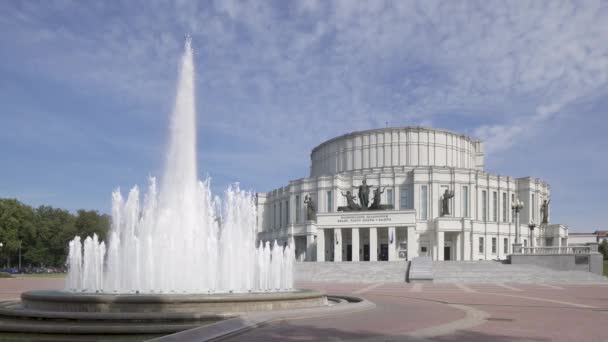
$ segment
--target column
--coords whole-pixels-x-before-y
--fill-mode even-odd
[[[389,227],[388,230],[388,239],[389,244],[388,249],[389,247],[388,254],[388,260],[391,261],[395,261],[397,260],[397,256],[396,243],[397,242],[396,229],[395,227]]]
[[[407,229],[407,258],[410,262],[413,258],[418,256],[418,240],[417,242],[418,237],[416,231],[415,226],[408,226]]]
[[[310,234],[306,236],[306,256],[305,260],[308,261],[313,261],[315,256],[314,243],[314,235]]]
[[[334,262],[341,262],[342,260],[342,242],[343,244],[341,230],[340,228],[335,228],[333,229],[334,235]]]
[[[444,260],[444,232],[440,231],[438,231],[437,234],[436,242],[437,246],[437,253],[436,260]]]
[[[378,252],[377,239],[377,228],[373,227],[375,228],[369,228],[369,233],[370,257],[370,261],[377,261]]]
[[[359,250],[360,249],[359,228],[353,228],[351,229],[352,237],[352,262],[356,262],[360,261]]]
[[[317,248],[316,252],[317,256],[317,262],[324,262],[325,260],[325,237],[324,233],[325,231],[326,230],[317,228]]]
[[[455,250],[455,260],[460,261],[464,260],[463,259],[462,250],[462,233],[457,233],[456,236],[456,240],[455,245],[456,243]]]

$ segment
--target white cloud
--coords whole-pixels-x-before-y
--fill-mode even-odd
[[[121,9],[116,3],[47,3],[42,8],[32,3],[9,4],[11,15],[0,17],[0,39],[11,42],[8,64],[101,96],[149,109],[150,115],[164,116],[171,106],[178,57],[184,35],[189,32],[193,36],[197,60],[199,104],[202,128],[259,145],[258,156],[282,152],[281,145],[299,153],[303,173],[307,168],[309,150],[323,140],[348,131],[383,126],[388,121],[391,125],[428,124],[460,130],[471,128],[476,136],[487,140],[487,151],[497,152],[529,137],[546,121],[559,117],[560,109],[606,86],[608,74],[608,11],[602,2],[528,1],[503,2],[407,1],[345,1],[299,1],[295,3],[257,1],[173,2],[126,2]]]

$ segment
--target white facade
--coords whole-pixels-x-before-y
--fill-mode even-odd
[[[550,196],[550,186],[540,179],[528,177],[518,178],[484,173],[483,143],[450,131],[416,127],[378,129],[351,133],[330,140],[314,148],[311,154],[310,177],[290,181],[288,185],[268,192],[258,194],[258,239],[263,240],[277,239],[284,241],[294,238],[298,260],[314,261],[400,260],[420,255],[430,255],[436,260],[479,260],[504,259],[510,253],[517,234],[511,205],[517,197],[525,204],[520,213],[520,241],[524,246],[530,243],[529,222],[541,222],[541,203]],[[350,190],[355,196],[364,178],[372,189],[383,186],[382,204],[393,204],[395,210],[375,211],[337,212],[338,206],[346,206],[346,199],[340,194]],[[534,228],[534,246],[559,246],[567,244],[568,230],[564,225],[550,224]],[[440,216],[442,195],[446,189],[454,191],[455,196],[450,200],[450,216]],[[305,195],[312,196],[317,210],[317,221],[306,221]]]

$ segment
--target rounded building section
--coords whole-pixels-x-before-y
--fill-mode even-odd
[[[314,148],[311,154],[311,164],[310,177],[315,177],[353,171],[382,168],[399,167],[435,166],[483,170],[483,150],[481,141],[475,140],[467,136],[446,130],[417,127],[403,127],[399,128],[387,128],[353,132],[326,141]]]

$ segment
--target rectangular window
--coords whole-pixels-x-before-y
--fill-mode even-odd
[[[523,247],[527,247],[527,242],[528,242],[525,238],[523,241]]]
[[[497,192],[495,190],[493,193],[493,199],[492,207],[493,205],[492,212],[493,214],[492,221],[497,222],[498,222],[498,200]]]
[[[487,221],[487,193],[484,189],[482,192],[482,221]]]
[[[493,237],[492,238],[492,253],[495,254],[496,254],[497,250],[497,238]]]
[[[465,217],[469,217],[469,191],[468,186],[463,186],[463,196],[462,200],[463,202],[462,206],[463,210],[463,216]]]
[[[295,198],[296,212],[296,223],[299,223],[300,221],[301,213],[301,209],[300,196],[298,195],[297,194]]]
[[[504,254],[508,254],[508,238],[504,238],[503,241],[503,250]]]
[[[277,229],[277,222],[276,217],[277,215],[276,204],[277,203],[273,204],[272,219],[272,225],[274,229]]]
[[[391,189],[387,189],[386,192],[387,200],[387,204],[389,205],[393,205],[393,190]]]
[[[327,212],[332,212],[333,204],[332,191],[330,190],[331,191],[327,191]]]
[[[290,220],[289,219],[290,215],[289,210],[289,200],[287,200],[285,204],[285,212],[286,222],[286,226],[290,224]]]
[[[422,185],[421,188],[421,204],[420,219],[423,220],[427,220],[427,209],[428,199],[427,201],[428,193],[428,188],[426,185]]]
[[[515,212],[511,207],[511,222],[515,222]],[[512,194],[511,197],[511,204],[513,205],[515,202],[515,194]]]
[[[484,253],[484,239],[483,237],[479,237],[479,253]]]
[[[283,215],[282,202],[279,202],[279,227],[282,227],[283,225]]]
[[[507,222],[508,218],[507,213],[507,195],[504,191],[502,194],[502,208],[503,214],[502,212],[503,222]]]
[[[532,221],[535,221],[536,219],[536,214],[535,216],[536,211],[535,200],[535,196],[533,193],[531,196],[531,209],[530,207],[531,213],[531,217]]]
[[[411,209],[410,202],[410,187],[408,186],[402,186],[400,189],[400,203],[399,208],[402,209]]]

